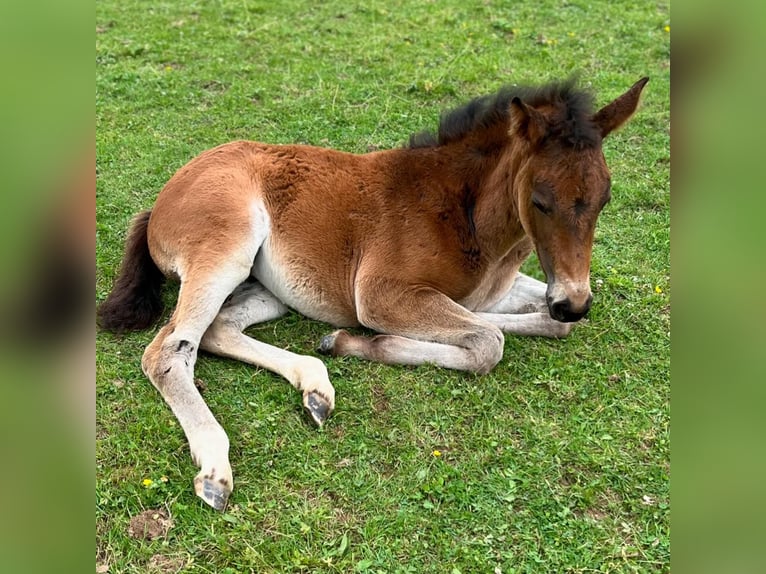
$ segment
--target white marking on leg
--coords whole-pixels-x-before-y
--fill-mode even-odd
[[[329,351],[338,355],[353,355],[385,363],[418,365],[428,363],[450,368],[474,372],[486,373],[499,362],[503,355],[504,339],[502,332],[438,290],[418,285],[412,285],[384,277],[358,275],[355,294],[358,319],[361,324],[382,334],[372,338],[353,336],[344,331],[337,332],[334,339],[327,346]]]
[[[194,385],[194,369],[200,340],[208,324],[212,321],[225,298],[248,272],[248,268],[240,267],[239,277],[230,269],[208,281],[190,279],[181,289],[178,304],[169,324],[163,327],[144,353],[142,364],[144,371],[170,407],[187,437],[192,458],[201,469],[195,480],[195,492],[217,510],[222,510],[233,486],[233,478],[228,458],[229,442],[227,435],[210,410]]]
[[[540,336],[554,338],[562,338],[567,337],[575,323],[563,323],[552,319],[548,313],[542,313],[503,314],[493,313],[477,313],[478,316],[498,327],[505,333],[526,336]]]
[[[419,340],[396,335],[378,335],[374,337],[355,336],[341,330],[329,336],[332,340],[328,344],[327,351],[338,356],[352,356],[390,364],[413,365],[432,364],[447,368],[484,374],[488,372],[502,359],[504,340],[502,332],[488,324],[485,328],[466,333],[459,339],[462,344],[453,344]],[[454,333],[448,338],[453,339],[457,338]],[[433,333],[434,338],[439,337],[439,333]]]
[[[206,351],[256,365],[281,375],[303,394],[305,404],[310,393],[319,393],[327,403],[328,413],[335,408],[335,391],[331,383],[324,363],[319,359],[290,352],[256,340],[241,332],[250,325],[276,318],[284,314],[288,309],[267,290],[258,283],[249,283],[242,286],[235,292],[207,331],[201,343],[202,348]]]
[[[490,313],[517,314],[547,312],[548,307],[546,300],[546,296],[547,284],[519,272],[509,292],[501,299],[485,312]]]
[[[258,366],[283,376],[306,398],[308,394],[315,392],[319,394],[327,401],[330,411],[335,407],[335,390],[331,383],[324,363],[318,358],[296,354],[259,341],[242,333],[233,325],[217,324],[209,329],[203,341],[203,349],[209,352]]]

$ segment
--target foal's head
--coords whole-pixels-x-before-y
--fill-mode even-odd
[[[524,101],[517,96],[510,102],[511,135],[524,141],[529,152],[528,159],[522,163],[515,179],[516,199],[520,218],[525,231],[532,239],[547,280],[547,302],[552,318],[564,322],[578,321],[589,311],[592,299],[589,277],[592,245],[597,217],[610,198],[610,174],[605,162],[601,144],[604,137],[624,123],[636,109],[640,94],[649,78],[643,78],[621,96],[594,114],[591,110],[589,98],[584,93],[566,92],[548,101]]]

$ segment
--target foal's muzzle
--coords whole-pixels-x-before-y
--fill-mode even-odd
[[[549,296],[547,300],[550,315],[555,320],[562,322],[575,322],[586,316],[591,306],[592,300],[592,295],[589,295],[582,306],[578,308],[573,306],[571,300],[567,298],[555,301]]]

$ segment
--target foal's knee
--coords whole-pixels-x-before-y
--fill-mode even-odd
[[[474,363],[472,370],[480,374],[485,374],[492,370],[502,359],[504,348],[504,335],[500,329],[493,327],[471,335],[468,347]]]

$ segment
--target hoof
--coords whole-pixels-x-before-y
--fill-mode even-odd
[[[304,407],[314,423],[320,428],[332,412],[332,408],[329,402],[320,394],[312,391],[304,395]]]
[[[194,484],[196,494],[206,503],[217,511],[222,511],[226,508],[229,497],[231,493],[231,486],[227,480],[222,478],[218,479],[198,475],[195,479]]]
[[[317,348],[317,352],[326,355],[332,355],[334,350],[335,343],[337,336],[337,331],[333,333],[325,336],[321,340]]]
[[[336,347],[339,337],[343,338],[348,336],[348,332],[342,329],[340,329],[322,338],[316,351],[324,355],[337,356]]]

